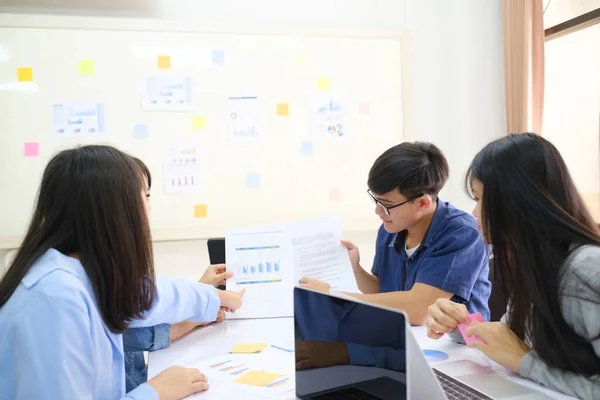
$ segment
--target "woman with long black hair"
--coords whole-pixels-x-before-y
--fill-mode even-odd
[[[434,339],[454,331],[460,322],[468,324],[467,334],[479,336],[484,342],[471,342],[471,346],[483,351],[488,357],[512,371],[552,389],[586,399],[600,399],[600,232],[578,193],[560,154],[550,142],[535,134],[509,135],[489,144],[474,157],[467,176],[467,189],[477,204],[474,211],[481,233],[493,247],[494,269],[492,283],[510,302],[502,322],[469,323],[465,317],[468,313],[464,306],[441,299],[429,308],[428,335]]]

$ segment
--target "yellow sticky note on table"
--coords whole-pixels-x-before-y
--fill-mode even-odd
[[[33,81],[33,69],[29,67],[20,67],[22,68],[17,68],[17,73],[18,81],[21,82],[28,82]]]
[[[318,78],[317,79],[317,89],[325,91],[330,89],[330,81],[328,77],[320,77]]]
[[[196,130],[201,130],[206,128],[206,117],[204,116],[193,116],[193,129]]]
[[[252,370],[247,373],[241,376],[233,381],[235,383],[245,384],[250,385],[263,387],[284,376],[279,374],[269,372],[254,370]]]
[[[278,106],[276,107],[278,116],[289,116],[289,105],[286,103],[281,103],[276,105]]]
[[[160,69],[169,69],[171,66],[171,61],[170,56],[166,55],[159,55],[157,61],[159,70]]]
[[[93,75],[94,73],[94,61],[92,60],[80,60],[79,63],[79,74],[84,75]]]
[[[206,218],[207,216],[207,205],[205,204],[198,204],[194,206],[194,218]]]
[[[268,343],[237,343],[230,351],[230,353],[249,354],[254,353],[258,353],[262,351],[266,348],[267,344]]]

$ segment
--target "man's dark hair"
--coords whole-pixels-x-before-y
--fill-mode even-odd
[[[436,198],[440,191],[444,186],[449,176],[449,169],[447,161],[443,153],[434,144],[423,142],[404,142],[389,149],[377,158],[369,173],[368,180],[368,188],[375,194],[381,195],[390,192],[397,188],[402,195],[410,200],[425,194],[429,194]]]

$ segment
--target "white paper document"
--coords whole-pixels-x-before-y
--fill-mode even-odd
[[[187,193],[196,193],[201,191],[202,185],[202,179],[199,161],[199,144],[196,142],[172,141],[166,145],[164,156],[164,188],[166,194]]]
[[[347,251],[341,243],[342,233],[340,221],[336,218],[324,218],[269,226],[234,229],[226,234],[226,261],[228,270],[234,272],[234,276],[227,280],[227,290],[238,290],[246,289],[242,308],[228,318],[259,318],[293,316],[293,288],[302,277],[312,277],[328,283],[335,290],[357,292],[357,287]]]
[[[345,133],[344,126],[344,119],[341,95],[327,92],[317,93],[315,108],[315,127],[317,138],[327,139],[338,138],[344,137]]]
[[[104,114],[105,110],[104,104],[97,102],[71,101],[69,102],[56,103],[52,105],[52,127],[53,131],[57,136],[70,137],[82,136],[91,137],[101,135],[106,133],[105,124],[105,118]]]
[[[144,77],[142,85],[142,109],[148,111],[172,111],[191,110],[193,107],[192,95],[193,91],[193,82],[192,77],[167,74],[166,75],[152,76]]]
[[[257,97],[230,97],[228,100],[229,124],[228,122],[229,139],[231,144],[246,144],[258,142],[260,139],[260,129],[259,125],[260,115],[259,101]]]

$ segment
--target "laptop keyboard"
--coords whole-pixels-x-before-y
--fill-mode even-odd
[[[493,400],[493,399],[464,384],[449,376],[435,369],[433,369],[442,388],[449,400],[480,400],[478,399],[487,400]]]
[[[341,389],[334,392],[321,394],[310,398],[312,400],[380,400],[380,398],[373,395],[360,389],[353,387]]]

